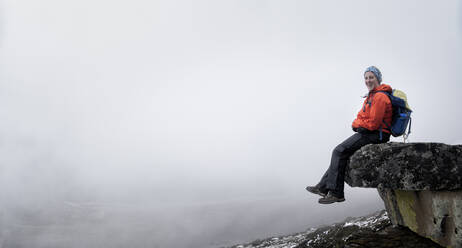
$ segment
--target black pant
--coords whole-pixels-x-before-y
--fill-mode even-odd
[[[379,132],[372,132],[370,133],[356,133],[337,146],[333,151],[330,166],[323,176],[321,180],[317,186],[323,189],[326,189],[332,192],[335,196],[340,197],[344,197],[344,186],[345,168],[349,161],[350,156],[356,151],[360,149],[363,146],[369,144],[375,144],[388,142],[390,137],[389,133],[383,133],[381,141]]]

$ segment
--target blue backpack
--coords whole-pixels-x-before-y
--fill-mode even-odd
[[[383,122],[390,131],[393,136],[396,137],[403,135],[404,140],[405,142],[411,132],[411,115],[412,111],[407,103],[407,98],[405,93],[399,90],[393,90],[391,94],[386,91],[377,91],[383,93],[387,95],[390,99],[392,106],[392,119],[391,126],[384,122]],[[382,135],[382,129],[380,129],[380,139]],[[409,128],[407,134],[406,131],[409,124]]]

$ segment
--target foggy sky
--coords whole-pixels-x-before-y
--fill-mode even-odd
[[[407,93],[413,113],[411,142],[427,142],[462,143],[460,98],[462,90],[462,77],[459,72],[462,67],[462,7],[460,1],[295,1],[114,1],[2,0],[0,8],[0,190],[4,204],[31,206],[38,203],[60,201],[125,202],[194,203],[289,197],[312,202],[317,200],[303,192],[304,186],[317,183],[329,163],[332,148],[352,134],[351,125],[366,93],[362,71],[372,64],[381,69],[384,82]],[[365,201],[378,202],[375,190],[347,189],[347,202],[350,195]],[[345,209],[357,207],[359,203],[348,202]]]

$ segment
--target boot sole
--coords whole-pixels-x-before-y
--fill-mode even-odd
[[[345,198],[339,198],[337,199],[333,200],[335,199],[327,200],[319,199],[318,203],[323,204],[331,204],[337,202],[341,202],[345,201]]]

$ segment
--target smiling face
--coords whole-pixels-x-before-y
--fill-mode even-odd
[[[366,86],[370,92],[371,91],[376,87],[379,86],[380,83],[379,83],[377,78],[376,77],[372,72],[369,71],[365,73],[364,78],[365,76],[365,82]]]

